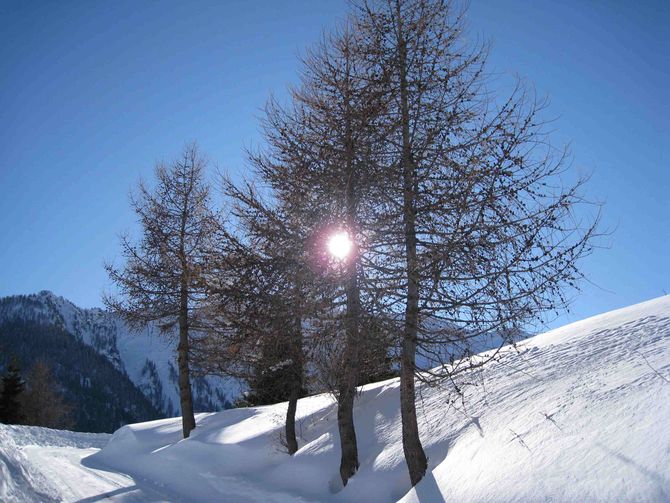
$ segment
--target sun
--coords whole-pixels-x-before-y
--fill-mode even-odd
[[[327,243],[327,247],[330,254],[337,260],[345,260],[350,254],[353,247],[353,243],[346,231],[340,231],[330,236]]]

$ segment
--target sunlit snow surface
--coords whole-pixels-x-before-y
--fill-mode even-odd
[[[452,388],[420,388],[418,407],[422,439],[429,458],[429,473],[417,487],[411,490],[403,459],[400,431],[398,381],[392,380],[365,386],[357,402],[355,416],[361,468],[344,489],[338,477],[339,451],[334,401],[324,394],[300,400],[298,410],[301,449],[292,458],[282,452],[280,433],[286,404],[197,415],[198,426],[189,439],[183,441],[178,418],[127,426],[117,431],[100,451],[107,437],[53,431],[0,425],[0,501],[42,500],[97,501],[106,497],[118,501],[401,501],[405,502],[592,501],[670,501],[670,295],[661,298],[578,322],[524,341],[519,347],[521,356],[510,349],[500,363],[493,364],[481,373],[462,376],[456,381],[465,387],[467,398],[449,405]]]

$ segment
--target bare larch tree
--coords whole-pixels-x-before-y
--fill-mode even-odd
[[[313,47],[302,61],[300,85],[292,90],[290,106],[282,107],[275,101],[270,102],[263,125],[268,148],[264,155],[255,156],[254,161],[263,181],[268,183],[279,200],[289,203],[292,213],[311,231],[309,267],[331,288],[332,308],[321,312],[322,318],[330,318],[329,328],[344,335],[338,356],[334,390],[338,405],[338,425],[341,449],[340,474],[344,486],[359,467],[358,451],[353,412],[357,385],[361,382],[361,349],[375,346],[365,339],[374,332],[362,330],[364,319],[372,325],[370,305],[374,297],[368,294],[364,264],[367,247],[375,243],[375,223],[369,218],[378,199],[374,192],[380,188],[378,180],[384,175],[377,169],[380,140],[384,135],[382,88],[379,81],[384,78],[357,51],[361,44],[350,26],[344,25],[341,29],[324,37],[321,43]],[[352,252],[341,260],[328,257],[326,242],[334,233],[346,233],[354,243]]]
[[[263,394],[262,400],[271,403],[288,400],[284,432],[284,440],[288,453],[292,455],[299,449],[295,428],[295,418],[298,399],[305,394],[304,370],[305,362],[304,321],[313,307],[305,276],[305,231],[301,221],[291,213],[291,206],[276,200],[272,204],[264,200],[251,184],[236,185],[229,178],[223,178],[222,188],[230,204],[230,215],[227,226],[218,232],[217,245],[218,249],[217,266],[223,273],[211,277],[209,283],[210,320],[217,320],[208,337],[198,343],[198,359],[201,364],[217,373],[230,375],[244,379],[252,384],[262,382],[263,389],[252,390]]]
[[[141,239],[135,244],[128,235],[121,238],[122,254],[126,264],[119,268],[110,263],[106,265],[109,276],[118,289],[118,295],[105,295],[105,302],[108,307],[122,316],[132,328],[139,330],[153,323],[167,336],[173,337],[176,331],[178,339],[177,354],[180,401],[184,439],[195,427],[189,365],[190,339],[201,325],[201,309],[205,300],[207,272],[213,248],[213,239],[219,224],[215,212],[211,209],[209,188],[205,180],[206,161],[200,154],[195,143],[185,147],[181,158],[169,164],[158,164],[155,169],[156,184],[151,188],[141,181],[137,193],[131,197],[131,203],[142,229]]]
[[[59,391],[58,382],[53,374],[51,367],[46,361],[40,359],[35,362],[26,379],[26,390],[21,397],[22,407],[25,417],[25,424],[63,430],[72,429],[74,425],[72,414],[73,410],[72,406],[67,403]]]
[[[375,219],[387,239],[373,259],[390,317],[401,324],[400,387],[403,447],[412,485],[416,485],[426,473],[427,459],[420,440],[415,401],[415,376],[427,380],[449,380],[455,371],[485,363],[471,358],[469,342],[481,335],[499,334],[505,342],[526,323],[564,305],[563,292],[579,279],[578,259],[590,252],[598,217],[581,223],[577,217],[583,179],[565,186],[559,177],[566,169],[564,152],[551,147],[539,116],[542,108],[521,85],[501,100],[491,89],[485,72],[486,46],[469,47],[463,40],[463,11],[449,0],[372,0],[357,3],[354,21],[366,46],[358,49],[384,73],[388,107],[387,168],[383,181],[388,199]],[[417,350],[436,357],[424,360],[436,365],[463,359],[459,367],[442,366],[437,372],[417,365]]]

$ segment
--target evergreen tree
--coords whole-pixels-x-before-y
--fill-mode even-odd
[[[25,383],[20,372],[20,366],[18,360],[14,358],[9,364],[5,373],[2,378],[2,392],[0,396],[0,422],[7,424],[23,424],[24,416],[21,406],[21,397],[24,390]]]
[[[292,392],[292,382],[304,382],[304,376],[295,376],[294,372],[300,372],[299,368],[293,364],[292,359],[288,357],[292,349],[290,343],[284,335],[287,331],[279,331],[273,336],[263,337],[260,342],[261,346],[258,350],[257,357],[253,363],[247,382],[249,390],[245,397],[245,404],[255,406],[272,404],[291,400]],[[304,396],[307,392],[304,388],[298,391],[298,396]]]

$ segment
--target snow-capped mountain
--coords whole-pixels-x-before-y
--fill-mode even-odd
[[[78,340],[89,346],[110,361],[119,372],[126,374],[135,385],[149,400],[154,407],[168,417],[180,415],[176,357],[176,341],[160,334],[156,327],[150,326],[139,332],[134,332],[117,316],[100,308],[84,309],[63,298],[45,290],[36,294],[11,296],[0,299],[0,323],[19,320],[46,325],[53,325],[66,331]],[[232,380],[208,376],[196,377],[192,380],[194,407],[196,411],[215,411],[228,407],[240,393],[240,383]]]

